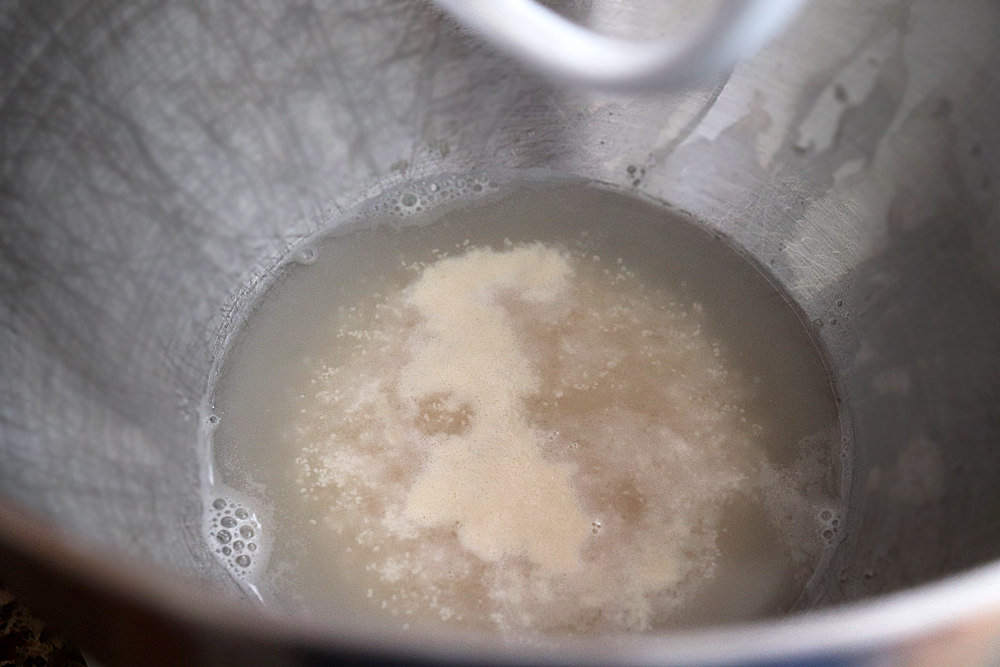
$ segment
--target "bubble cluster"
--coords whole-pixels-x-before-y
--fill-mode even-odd
[[[406,218],[434,207],[439,204],[452,200],[469,199],[482,196],[499,188],[499,182],[485,175],[472,175],[460,177],[439,177],[432,180],[411,183],[404,189],[388,197],[373,206],[374,212],[387,213],[402,218]]]
[[[833,547],[838,543],[842,525],[842,515],[840,511],[835,508],[829,507],[823,507],[817,511],[816,515],[817,525],[817,535],[826,547]]]
[[[208,504],[209,508],[207,520],[207,527],[209,544],[213,545],[216,556],[233,574],[240,578],[245,578],[253,568],[256,560],[249,554],[257,552],[259,546],[257,541],[249,541],[255,538],[259,541],[261,529],[257,516],[240,503],[230,498],[216,497]]]

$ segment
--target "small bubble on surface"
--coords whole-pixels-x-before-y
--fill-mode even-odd
[[[296,258],[297,261],[302,264],[310,264],[316,261],[317,255],[317,251],[313,248],[304,248],[297,253]]]

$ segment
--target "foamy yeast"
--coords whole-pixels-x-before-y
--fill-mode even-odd
[[[541,304],[553,301],[566,293],[572,270],[564,254],[537,244],[502,253],[476,249],[460,257],[444,259],[428,268],[406,295],[406,303],[415,307],[423,321],[411,335],[412,359],[403,369],[395,391],[412,419],[420,418],[420,402],[438,395],[444,412],[468,411],[468,425],[462,432],[441,438],[407,497],[404,517],[423,527],[456,525],[461,544],[482,560],[493,563],[522,554],[546,571],[569,571],[579,568],[579,551],[591,528],[572,482],[573,467],[545,460],[542,448],[543,435],[532,429],[523,402],[539,391],[541,382],[538,371],[523,352],[517,329],[500,298],[519,299]]]
[[[458,255],[415,267],[415,280],[393,294],[378,294],[341,312],[328,359],[315,369],[312,398],[287,436],[298,445],[303,501],[325,507],[324,526],[337,539],[326,557],[374,609],[405,619],[442,621],[507,630],[569,633],[649,629],[686,605],[712,577],[719,560],[719,529],[729,502],[757,494],[784,541],[796,545],[796,565],[808,576],[819,551],[812,495],[784,488],[788,478],[771,468],[761,447],[768,425],[749,422],[742,405],[757,387],[728,360],[725,346],[707,332],[704,308],[642,285],[623,263],[538,242],[504,248],[463,248]]]

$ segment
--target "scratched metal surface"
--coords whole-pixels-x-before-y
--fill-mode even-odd
[[[427,175],[491,166],[556,169],[612,182],[666,200],[729,236],[771,270],[813,322],[854,423],[857,452],[848,532],[818,597],[828,604],[907,587],[997,558],[1000,548],[1000,251],[1000,7],[991,1],[839,0],[812,3],[788,31],[753,60],[688,89],[635,99],[561,89],[524,71],[455,28],[423,2],[395,0],[315,3],[310,0],[3,1],[0,8],[0,494],[100,543],[215,581],[224,580],[201,541],[196,442],[198,411],[227,301],[296,239],[370,193]],[[612,29],[621,17],[648,31],[641,3],[551,2],[572,15]]]

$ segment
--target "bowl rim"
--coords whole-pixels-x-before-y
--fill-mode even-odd
[[[90,543],[0,498],[0,552],[12,553],[34,566],[32,573],[49,573],[99,589],[123,604],[162,621],[178,625],[205,641],[250,641],[274,649],[303,649],[330,656],[345,652],[412,660],[421,659],[445,664],[473,660],[478,664],[619,665],[714,665],[777,662],[808,656],[862,656],[882,652],[975,622],[1000,611],[1000,562],[991,562],[916,587],[815,611],[806,611],[779,618],[669,632],[609,638],[605,636],[541,642],[530,646],[512,646],[497,636],[455,632],[406,632],[372,623],[370,618],[348,613],[326,620],[300,620],[246,605],[228,596],[214,595],[193,576],[170,572],[164,567]],[[23,576],[13,591],[28,601],[46,593],[26,587]],[[85,638],[70,636],[86,649]]]

